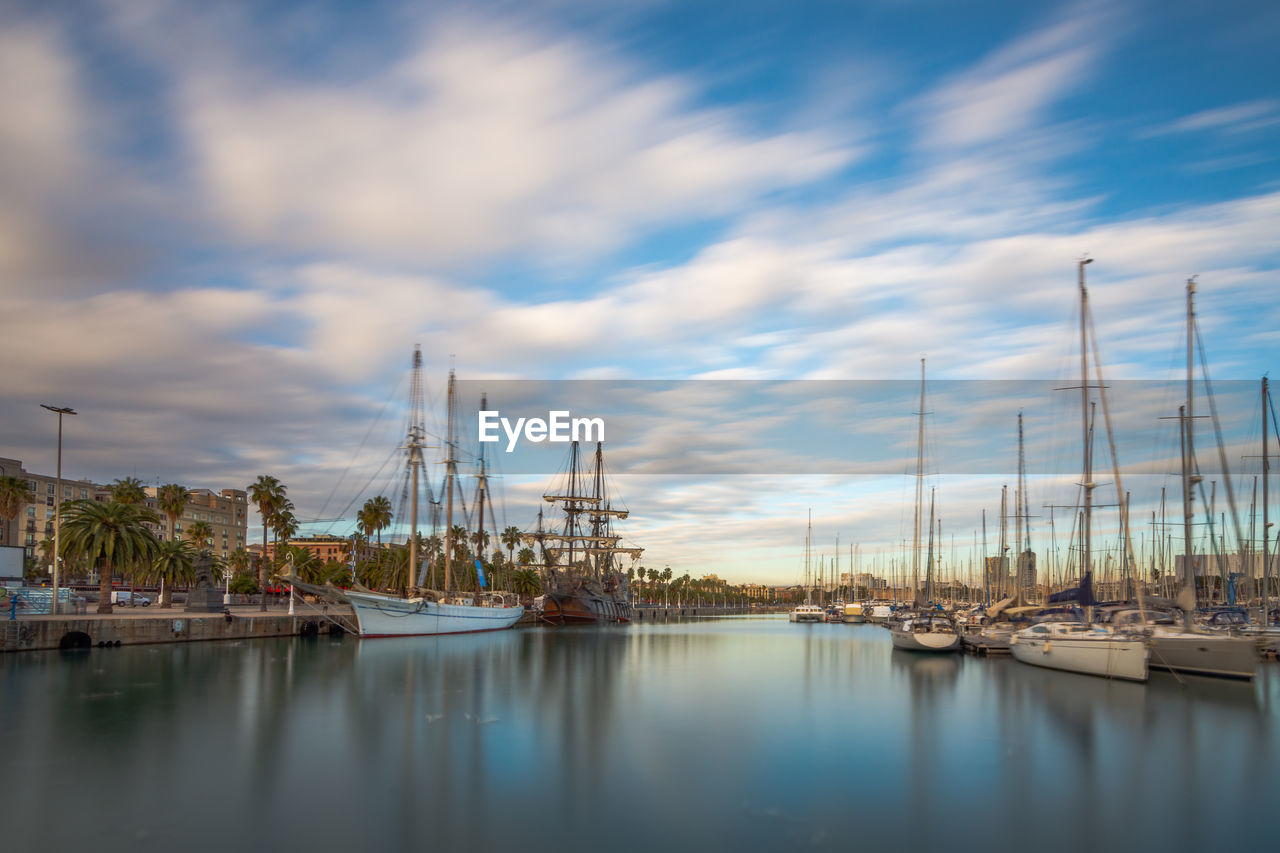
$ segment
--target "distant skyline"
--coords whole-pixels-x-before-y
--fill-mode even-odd
[[[1079,376],[1075,261],[1090,254],[1090,294],[1108,379],[1169,380],[1182,376],[1184,281],[1198,274],[1198,313],[1214,381],[1240,381],[1232,452],[1242,457],[1259,430],[1246,391],[1280,356],[1280,5],[1260,2],[742,2],[342,3],[0,2],[0,400],[4,413],[0,453],[52,474],[56,425],[39,403],[76,407],[64,440],[66,476],[243,488],[262,472],[286,482],[301,518],[331,518],[372,483],[403,429],[400,402],[412,346],[421,343],[437,421],[451,362],[469,390],[510,380],[917,380],[922,356],[934,380],[1061,380]],[[853,476],[669,470],[691,440],[674,420],[630,424],[637,442],[617,448],[624,460],[647,448],[659,473],[619,473],[617,485],[633,514],[623,528],[649,565],[743,581],[796,582],[808,506],[824,540],[888,550],[910,533],[912,484],[904,472]],[[1008,471],[964,472],[939,461],[932,470],[949,533],[969,545],[983,507],[995,512]],[[1074,487],[1062,461],[1078,455],[1078,412],[1041,442],[1037,503],[1067,502]],[[502,479],[504,524],[531,525],[548,478],[516,473]],[[1142,473],[1146,498],[1166,483],[1174,425],[1121,461]],[[999,407],[965,415],[995,437]],[[1140,400],[1131,411],[1171,414],[1164,398]],[[913,409],[876,415],[899,418],[913,448]],[[1239,459],[1243,495],[1258,464]],[[837,423],[814,444],[841,447]]]

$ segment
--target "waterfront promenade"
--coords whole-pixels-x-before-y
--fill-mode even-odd
[[[186,612],[182,605],[170,607],[116,607],[111,615],[94,613],[49,615],[21,615],[15,620],[6,620],[0,633],[0,651],[26,651],[201,641],[248,639],[337,632],[353,626],[351,608],[337,605],[319,605],[297,602],[294,615],[289,616],[287,599],[281,604],[272,604],[263,612],[258,604],[230,605],[225,612],[209,613]]]

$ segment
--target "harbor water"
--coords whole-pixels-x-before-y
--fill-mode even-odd
[[[1280,669],[1264,662],[1254,684],[1154,674],[1146,685],[1032,668],[1011,660],[895,652],[884,629],[868,625],[790,624],[785,616],[723,618],[596,628],[530,629],[451,637],[365,640],[321,637],[14,654],[0,656],[0,802],[5,805],[3,849],[16,851],[451,850],[998,850],[1266,850],[1280,838]]]

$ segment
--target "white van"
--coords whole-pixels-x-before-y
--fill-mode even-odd
[[[141,593],[132,593],[128,590],[113,590],[111,594],[111,600],[112,604],[116,604],[130,606],[148,606],[152,603],[151,600]]]

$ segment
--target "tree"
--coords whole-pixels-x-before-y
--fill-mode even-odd
[[[669,583],[672,577],[672,571],[669,567],[665,567],[661,574],[661,578],[666,586],[665,592],[669,592]],[[665,595],[664,598],[665,603],[669,604],[669,595]]]
[[[148,575],[154,579],[159,579],[161,586],[161,594],[157,605],[168,608],[172,603],[172,588],[180,582],[190,582],[194,575],[193,568],[197,553],[196,547],[188,540],[169,539],[158,543],[155,556],[150,564]]]
[[[142,481],[135,477],[127,477],[116,480],[108,489],[112,498],[116,502],[128,505],[141,505],[145,503],[146,497]]]
[[[69,503],[64,511],[61,534],[63,554],[84,557],[90,564],[101,562],[98,614],[111,614],[111,580],[114,568],[129,570],[151,564],[158,547],[158,541],[147,525],[159,523],[159,516],[144,506],[124,503],[115,500],[104,502],[79,500]]]
[[[209,544],[213,537],[213,530],[210,524],[204,521],[196,521],[190,527],[185,538],[189,541],[198,549]]]
[[[535,558],[535,553],[531,548],[525,547],[520,550],[517,556],[518,563],[522,566],[527,566],[531,564]]]
[[[287,488],[274,477],[267,475],[259,475],[258,479],[247,488],[250,500],[256,504],[263,524],[263,550],[259,563],[259,585],[262,591],[261,611],[266,611],[267,559],[268,531],[274,514],[285,498]]]
[[[508,549],[508,565],[515,562],[514,550],[521,543],[522,535],[520,530],[515,526],[509,526],[504,529],[500,535],[501,544]]]
[[[14,476],[6,475],[0,477],[0,517],[3,521],[5,527],[20,514],[25,503],[34,503],[35,497],[33,492],[25,479]],[[4,529],[0,528],[0,534]]]
[[[184,487],[174,482],[160,487],[157,493],[157,506],[169,520],[169,539],[176,539],[176,522],[184,511],[190,499],[190,492]]]
[[[387,529],[395,516],[392,511],[392,503],[379,493],[379,496],[369,498],[356,516],[357,521],[364,515],[365,534],[378,536],[378,548],[383,547],[383,530]]]
[[[513,591],[522,598],[531,598],[536,596],[541,592],[542,584],[537,572],[531,569],[524,569],[514,573],[512,580]]]

